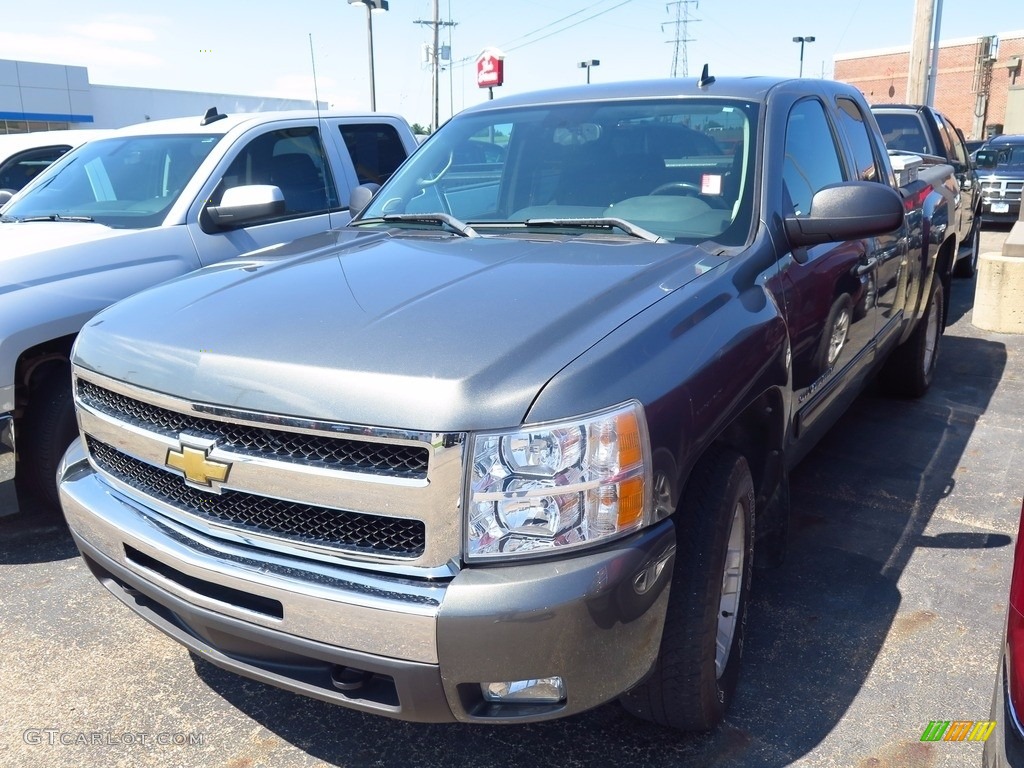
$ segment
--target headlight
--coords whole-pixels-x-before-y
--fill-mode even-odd
[[[644,415],[640,403],[633,402],[572,421],[534,425],[503,433],[473,435],[468,514],[467,559],[489,559],[578,548],[639,529],[649,521],[650,451]]]

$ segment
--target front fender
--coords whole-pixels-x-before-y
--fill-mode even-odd
[[[789,387],[788,334],[784,316],[760,274],[752,280],[750,254],[742,254],[720,268],[675,291],[624,324],[557,374],[542,390],[528,413],[527,422],[552,420],[596,410],[630,399],[638,399],[645,408],[653,453],[671,456],[682,479],[702,452],[748,408],[770,390]],[[778,269],[773,257],[767,257],[769,273]]]

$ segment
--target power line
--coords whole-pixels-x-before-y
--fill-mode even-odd
[[[538,28],[519,37],[505,43],[500,47],[504,48],[510,46],[521,40],[524,40],[547,29],[570,19],[592,9],[596,6],[608,1],[609,0],[598,0],[600,1],[591,5],[580,9],[566,16],[548,23]],[[587,20],[582,20],[576,23],[581,23]]]
[[[498,47],[504,52],[518,50],[566,31],[619,8],[634,1],[632,0],[624,0],[615,5],[562,28],[532,40],[516,45],[503,44]],[[592,10],[593,6],[576,12],[556,21],[547,24],[531,32],[514,39],[512,42],[530,37],[550,27],[588,10]],[[471,61],[475,61],[475,56],[463,58],[453,62],[453,66],[464,66]]]

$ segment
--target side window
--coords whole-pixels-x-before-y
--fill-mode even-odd
[[[809,214],[812,198],[817,191],[828,185],[844,181],[839,151],[821,103],[814,99],[807,99],[794,106],[790,113],[787,123],[783,180],[796,214],[803,217]]]
[[[960,131],[951,123],[948,120],[942,121],[940,117],[940,121],[944,123],[944,128],[948,135],[947,142],[951,150],[949,157],[962,164],[967,165],[968,161],[968,154]]]
[[[373,183],[380,184],[387,180],[404,160],[407,154],[396,129],[389,124],[364,125],[340,125],[340,131],[355,168],[359,184]]]
[[[254,138],[241,150],[224,175],[212,199],[213,204],[219,204],[224,190],[239,186],[259,184],[278,186],[283,193],[287,217],[322,213],[339,206],[335,183],[325,155],[318,130],[314,126],[274,130]]]
[[[50,164],[70,149],[67,145],[27,150],[17,154],[0,165],[0,189],[18,191]]]
[[[946,157],[956,157],[954,148],[955,144],[951,135],[952,128],[938,113],[933,113],[937,125],[940,138]]]
[[[852,150],[855,165],[856,179],[866,181],[884,181],[880,171],[876,155],[874,151],[870,132],[863,113],[857,104],[850,99],[840,97],[837,101],[839,121],[842,130]]]

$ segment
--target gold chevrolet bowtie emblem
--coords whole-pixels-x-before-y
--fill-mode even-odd
[[[183,473],[186,480],[193,484],[208,487],[212,487],[213,482],[223,482],[227,479],[231,465],[207,458],[209,449],[200,449],[182,444],[180,450],[169,449],[165,461],[165,465]]]

